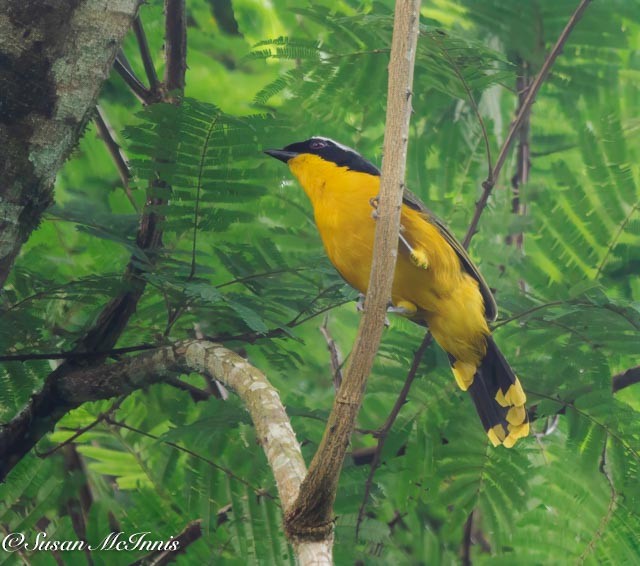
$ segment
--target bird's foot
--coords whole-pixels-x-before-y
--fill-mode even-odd
[[[364,311],[365,298],[366,298],[364,294],[360,293],[357,300],[356,305],[356,311],[360,313]]]
[[[408,301],[399,301],[396,305],[390,304],[387,308],[387,312],[396,314],[407,317],[413,317],[417,312],[417,307],[415,304]]]
[[[369,200],[370,205],[373,209],[371,215],[374,220],[377,220],[379,216],[377,208],[378,210],[379,201],[378,197],[374,197]]]
[[[363,311],[364,313],[366,296],[364,294],[360,293],[356,304],[356,311],[362,313]],[[384,326],[387,328],[390,326],[390,322],[388,318],[388,317],[385,316]],[[394,311],[390,311],[387,308],[388,312],[392,312]]]

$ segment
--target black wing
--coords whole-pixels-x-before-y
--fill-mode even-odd
[[[428,221],[437,227],[442,235],[455,251],[459,258],[466,272],[468,273],[478,282],[480,291],[484,301],[485,309],[485,317],[490,321],[494,321],[497,317],[497,305],[490,288],[464,248],[441,220],[430,211],[420,200],[416,195],[405,189],[403,196],[403,203],[409,207],[422,213]]]

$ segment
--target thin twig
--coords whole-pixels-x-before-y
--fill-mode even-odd
[[[544,309],[562,305],[566,304],[566,301],[553,301],[541,305],[537,305],[531,308],[524,311],[519,312],[512,316],[498,321],[492,325],[492,331],[498,328],[535,312]]]
[[[599,471],[605,478],[609,486],[610,494],[610,500],[606,511],[599,524],[598,528],[582,553],[575,564],[583,565],[587,557],[591,554],[602,537],[613,516],[617,506],[618,496],[613,479],[607,468],[607,451],[608,435],[605,435],[599,466]]]
[[[343,305],[351,301],[351,299],[344,299],[338,303],[332,304],[317,311],[301,319],[300,314],[305,313],[307,308],[287,323],[280,327],[274,328],[265,333],[253,332],[249,332],[235,335],[227,334],[222,334],[215,336],[205,336],[205,339],[214,342],[242,341],[252,344],[261,339],[268,339],[286,336],[291,337],[288,330],[297,327],[314,318],[332,309]]]
[[[471,552],[472,538],[473,526],[474,510],[472,510],[469,515],[465,524],[463,537],[462,546],[461,558],[462,566],[472,566],[471,557]]]
[[[556,59],[561,52],[570,34],[592,0],[582,0],[572,15],[553,48],[545,60],[539,72],[533,81],[515,119],[512,123],[497,159],[492,175],[490,174],[482,184],[483,192],[476,205],[475,211],[462,245],[467,248],[477,229],[480,217],[487,204],[488,199],[505,163],[508,152],[524,119],[534,102],[540,88],[546,79],[551,68]]]
[[[441,40],[437,33],[431,37],[436,41],[441,52],[445,57],[451,66],[454,72],[459,79],[464,89],[481,128],[483,140],[484,141],[487,160],[488,177],[493,179],[493,169],[492,160],[489,137],[486,129],[485,124],[474,97],[470,87],[457,65],[447,50],[442,44]]]
[[[205,401],[211,398],[211,397],[220,398],[220,395],[218,391],[207,391],[194,386],[176,377],[167,379],[166,382],[177,389],[184,391],[190,394],[194,402]]]
[[[189,455],[204,462],[228,476],[230,478],[244,485],[256,494],[263,495],[272,500],[276,501],[277,498],[263,488],[253,486],[251,483],[234,473],[231,469],[216,463],[212,460],[174,442],[165,440],[158,436],[146,431],[137,428],[122,421],[117,421],[108,416],[104,420],[110,425],[125,429],[145,437],[152,439]]]
[[[623,221],[619,226],[615,234],[609,244],[606,251],[599,264],[594,279],[597,280],[601,275],[613,250],[616,246],[621,235],[623,234],[626,227],[632,217],[640,208],[640,199],[633,206]]]
[[[139,14],[134,20],[132,26],[137,40],[142,61],[149,84],[149,89],[152,95],[157,96],[161,87],[155,68],[154,62],[150,52],[145,32]]]
[[[331,335],[328,328],[328,321],[329,315],[327,314],[324,318],[323,323],[320,327],[320,331],[325,339],[330,356],[330,360],[332,373],[332,379],[335,392],[339,390],[343,378],[341,368],[342,366],[341,357],[336,344]]]
[[[512,198],[512,213],[521,216],[526,214],[526,206],[522,203],[521,192],[523,186],[529,182],[529,177],[531,164],[530,151],[530,110],[524,117],[520,127],[517,151],[517,166],[516,174],[511,178]],[[528,72],[529,67],[526,61],[521,61],[520,66],[520,73],[516,80],[518,95],[518,110],[524,102],[526,95],[531,83],[531,78]],[[517,249],[522,250],[524,243],[524,233],[520,232],[513,235],[508,234],[506,240],[507,244],[511,245],[515,244]],[[524,291],[525,287],[524,281],[520,280],[520,286]]]
[[[108,151],[111,156],[121,180],[126,195],[135,210],[139,215],[140,210],[134,198],[129,184],[131,177],[131,172],[126,158],[124,155],[120,146],[115,140],[115,135],[100,106],[96,104],[96,112],[94,118],[100,137],[106,145]]]
[[[140,344],[134,346],[87,352],[83,351],[69,351],[0,355],[0,362],[23,362],[37,360],[74,359],[78,360],[105,357],[111,357],[132,352],[143,351],[158,348],[157,344]],[[281,327],[273,328],[265,333],[249,332],[235,335],[225,334],[214,336],[203,336],[202,338],[218,343],[233,341],[247,342],[252,344],[259,340],[289,336],[288,330],[301,325],[316,317],[350,302],[349,298],[334,304],[332,304],[314,313],[302,318],[298,315]]]
[[[155,349],[159,345],[145,344],[138,345],[101,351],[93,351],[89,352],[79,351],[69,351],[42,353],[33,353],[6,355],[0,356],[0,362],[23,362],[35,360],[51,360],[68,359],[79,360],[104,357],[110,357],[128,353]]]
[[[167,90],[170,92],[175,91],[183,92],[185,84],[187,43],[186,40],[186,19],[185,0],[165,0],[165,55],[166,61],[164,82]]]
[[[202,532],[201,519],[190,521],[179,534],[172,538],[172,542],[177,543],[176,549],[170,548],[171,549],[153,551],[132,563],[130,566],[163,566],[175,562],[176,556],[185,552],[188,547],[202,537]],[[217,526],[226,520],[226,515],[231,510],[230,508],[226,511],[218,511],[217,516]]]
[[[365,486],[363,500],[359,509],[356,527],[356,538],[357,538],[361,524],[364,518],[366,508],[372,487],[375,474],[381,462],[381,457],[388,434],[396,420],[402,407],[405,403],[423,356],[432,341],[432,335],[427,332],[415,353],[413,360],[402,389],[390,413],[382,427],[375,434],[378,440],[372,460],[369,474]]]
[[[192,240],[192,255],[190,271],[187,281],[192,280],[196,272],[196,260],[197,244],[198,222],[202,188],[202,180],[204,176],[204,171],[205,163],[207,160],[207,152],[211,138],[218,120],[218,115],[216,115],[215,119],[210,123],[208,129],[203,147],[200,155],[200,159],[198,175],[198,181],[196,191],[196,199],[194,211],[194,216]]]
[[[251,280],[270,277],[276,275],[290,273],[297,273],[312,269],[312,266],[303,266],[305,267],[282,269],[266,272],[258,273],[238,278],[216,285],[217,289],[236,284],[241,284]]]
[[[144,105],[147,105],[153,102],[153,97],[151,92],[137,77],[131,67],[123,51],[119,50],[114,62],[114,68],[118,73],[138,100]]]
[[[71,444],[81,436],[102,422],[106,421],[114,412],[118,410],[124,400],[124,396],[115,401],[107,411],[100,413],[96,419],[89,424],[76,430],[74,434],[64,441],[51,449],[44,452],[39,452],[35,450],[36,455],[40,458],[44,459],[50,456],[66,446]]]

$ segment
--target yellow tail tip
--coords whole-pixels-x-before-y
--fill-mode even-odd
[[[505,394],[500,388],[495,395],[495,400],[503,407],[524,406],[526,402],[526,396],[518,378],[515,378],[515,382],[511,385],[509,387]]]
[[[504,426],[501,424],[496,425],[487,431],[487,435],[493,446],[496,447],[501,444],[507,448],[512,448],[519,439],[527,437],[529,435],[530,429],[528,420],[523,421],[518,424],[512,424],[510,423],[507,425],[508,431],[505,431]],[[520,409],[524,411],[524,407]],[[525,412],[525,420],[526,418],[526,410]]]

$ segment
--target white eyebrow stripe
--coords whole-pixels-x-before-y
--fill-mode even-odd
[[[321,136],[313,136],[313,139],[317,139],[330,142],[341,149],[352,153],[358,155],[357,151],[334,140],[330,138]]]

